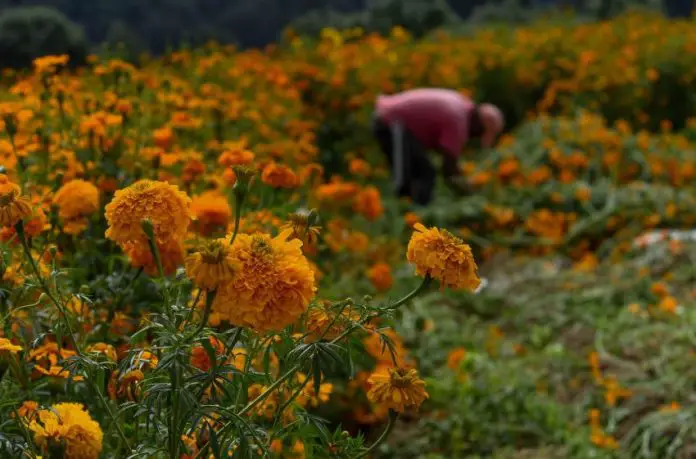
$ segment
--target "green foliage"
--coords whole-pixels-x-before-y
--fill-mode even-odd
[[[21,68],[30,67],[33,59],[46,55],[58,55],[65,54],[69,55],[71,64],[78,65],[85,60],[87,53],[87,43],[82,29],[55,9],[42,7],[28,7],[12,9],[4,12],[0,17],[0,52],[3,67]]]

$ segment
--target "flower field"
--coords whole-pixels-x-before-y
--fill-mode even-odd
[[[53,458],[204,458],[216,457],[329,458],[696,458],[696,412],[693,402],[696,313],[696,243],[687,231],[696,224],[696,118],[691,119],[696,87],[696,33],[692,23],[630,13],[601,24],[575,24],[566,19],[515,29],[486,29],[465,37],[439,32],[419,42],[399,28],[388,37],[325,30],[318,42],[286,33],[282,42],[266,49],[243,51],[214,44],[133,65],[92,55],[89,66],[69,73],[61,56],[43,56],[29,73],[4,72],[0,101],[0,457]],[[387,169],[368,126],[376,95],[422,86],[445,86],[496,104],[506,112],[510,129],[492,151],[467,150],[460,165],[473,187],[471,195],[457,199],[440,183],[434,203],[424,209],[392,196]]]

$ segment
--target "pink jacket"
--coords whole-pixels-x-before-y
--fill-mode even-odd
[[[475,105],[471,100],[452,90],[442,89],[415,89],[397,94],[387,96],[383,95],[378,97],[376,105],[377,115],[384,121],[388,123],[399,122],[420,141],[425,148],[443,150],[454,156],[458,156],[468,139],[468,133],[469,117]]]

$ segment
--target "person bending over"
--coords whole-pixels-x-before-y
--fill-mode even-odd
[[[400,196],[407,196],[420,205],[426,205],[431,201],[437,174],[428,156],[428,150],[435,150],[442,155],[442,171],[446,184],[458,194],[466,194],[466,181],[459,173],[458,158],[465,144],[471,139],[479,139],[482,148],[493,147],[504,126],[504,118],[499,108],[489,103],[479,104],[453,90],[432,88],[428,89],[415,89],[392,95],[382,95],[377,98],[373,121],[373,133],[389,163],[396,193]]]

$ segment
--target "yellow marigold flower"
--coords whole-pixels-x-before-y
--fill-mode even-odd
[[[100,343],[96,343],[88,347],[87,350],[88,353],[92,353],[103,354],[109,360],[114,362],[118,361],[117,353],[113,345],[101,342]]]
[[[188,256],[185,262],[187,274],[196,286],[202,289],[209,290],[215,290],[220,286],[230,282],[235,274],[237,261],[233,254],[232,249],[227,239],[221,238],[210,241],[206,241],[198,251]]]
[[[79,179],[75,179],[68,182],[61,187],[56,193],[53,199],[53,203],[58,206],[60,219],[71,220],[82,218],[94,214],[99,210],[100,202],[99,189],[93,184],[87,181]]]
[[[64,457],[71,459],[97,459],[102,449],[103,432],[99,424],[92,419],[82,404],[74,403],[60,403],[54,405],[49,409],[40,410],[37,415],[37,419],[30,422],[29,429],[33,432],[35,441],[42,451],[48,454],[50,450],[56,447],[64,449]]]
[[[16,354],[24,349],[20,346],[12,344],[12,343],[9,339],[0,337],[0,357],[11,354]]]
[[[16,184],[10,181],[6,175],[0,173],[0,226],[7,227],[12,227],[21,220],[32,214],[30,201],[27,197],[21,196],[20,187]]]
[[[382,292],[388,291],[392,287],[393,281],[391,267],[385,263],[377,263],[368,270],[368,278],[377,291]]]
[[[291,324],[308,309],[308,305],[315,293],[314,272],[301,251],[302,243],[298,240],[287,240],[291,232],[286,230],[273,239],[268,234],[239,234],[232,248],[240,270],[232,281],[219,291],[212,310],[218,312],[233,324],[241,326],[248,326],[258,331],[280,330]]]
[[[226,196],[218,191],[211,190],[194,197],[191,204],[191,212],[196,218],[199,224],[198,229],[201,234],[205,236],[209,236],[214,233],[216,229],[225,229],[230,221],[232,216],[232,210]]]
[[[132,265],[137,268],[143,268],[145,273],[151,276],[158,275],[158,269],[153,255],[149,246],[146,242],[139,241],[122,243],[121,248],[128,257]],[[185,253],[183,243],[177,239],[160,242],[156,242],[159,251],[163,269],[165,275],[170,275],[174,273],[178,267],[184,263]]]
[[[473,257],[470,246],[447,231],[435,228],[427,229],[420,223],[414,226],[415,231],[408,244],[407,255],[408,261],[416,265],[416,273],[420,276],[429,276],[440,281],[442,288],[466,289],[473,290],[479,286],[480,282],[477,272],[477,266]]]
[[[397,368],[384,368],[372,374],[368,380],[371,387],[367,394],[368,399],[373,403],[385,406],[398,412],[403,412],[410,408],[418,408],[428,395],[425,389],[425,382],[419,378],[417,370],[413,369]]]
[[[288,167],[284,165],[275,163],[270,163],[263,169],[262,178],[262,182],[275,188],[295,188],[298,184],[298,180],[296,174]]]
[[[324,383],[320,384],[318,395],[315,391],[314,385],[312,381],[311,381],[304,386],[298,397],[298,403],[305,407],[309,406],[315,408],[324,403],[328,402],[333,391],[333,384],[329,383]],[[305,383],[308,376],[302,373],[297,373],[297,382],[301,385]]]
[[[106,232],[106,237],[118,243],[123,243],[135,241],[147,242],[147,237],[141,226],[144,219],[148,219],[153,225],[155,238],[159,241],[167,241],[175,239],[184,239],[191,217],[189,210],[190,198],[176,187],[165,182],[146,180],[141,180],[126,188],[115,192],[114,198],[106,207],[106,219],[109,226]]]
[[[298,239],[303,242],[303,244],[310,247],[314,247],[318,240],[320,233],[320,228],[317,226],[312,226],[310,220],[311,212],[305,210],[301,210],[288,215],[288,221],[280,227],[281,231],[286,230],[291,230],[290,239]]]

